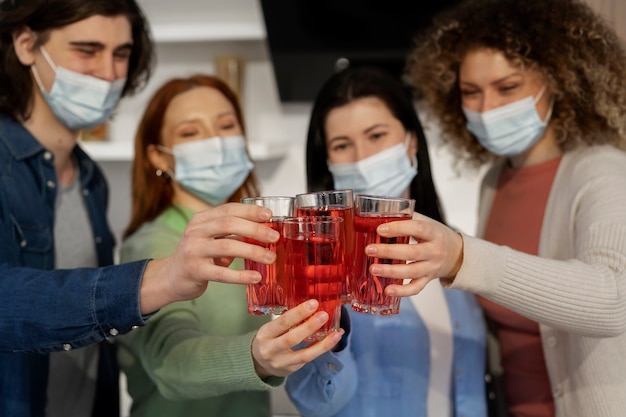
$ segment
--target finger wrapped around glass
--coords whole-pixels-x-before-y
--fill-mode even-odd
[[[372,244],[409,244],[409,237],[405,236],[390,238],[386,238],[379,235],[376,230],[379,225],[390,222],[411,219],[414,210],[415,200],[411,199],[362,195],[356,195],[354,226],[356,241],[356,252],[353,275],[352,292],[352,309],[358,312],[380,315],[399,314],[400,297],[385,296],[384,292],[387,285],[397,283],[395,279],[377,276],[370,273],[370,267],[375,264],[397,264],[405,261],[371,257],[365,254],[365,246]]]
[[[274,243],[264,243],[251,239],[246,238],[244,241],[262,246],[276,253],[277,257],[275,262],[269,265],[245,259],[245,268],[249,270],[257,270],[261,275],[261,282],[247,285],[246,292],[249,313],[257,315],[280,314],[287,309],[287,302],[286,295],[287,285],[284,273],[284,241],[282,236],[282,224],[284,219],[293,216],[294,197],[269,196],[265,197],[259,197],[241,198],[241,204],[253,204],[269,208],[272,212],[272,219],[263,224],[281,233],[279,240]]]
[[[272,219],[264,224],[282,233],[280,239],[272,244],[249,241],[275,251],[277,255],[276,261],[270,265],[246,260],[246,268],[259,271],[262,276],[261,282],[247,286],[248,310],[249,314],[279,314],[311,298],[320,301],[320,309],[328,312],[330,319],[325,326],[307,341],[314,341],[325,337],[329,331],[338,329],[340,309],[336,306],[349,303],[355,312],[377,315],[391,315],[399,313],[400,297],[391,297],[384,294],[387,285],[396,283],[396,279],[377,276],[370,273],[371,266],[375,264],[396,264],[404,261],[367,256],[364,249],[371,244],[409,244],[409,236],[385,238],[376,233],[377,227],[383,223],[411,219],[416,201],[412,199],[365,195],[358,195],[354,199],[352,190],[332,190],[304,194],[299,194],[295,197],[262,197],[241,199],[242,203],[255,204],[269,208],[273,213]]]

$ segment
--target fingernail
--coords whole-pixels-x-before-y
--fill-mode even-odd
[[[267,220],[271,218],[272,217],[272,213],[270,209],[266,208],[263,208],[262,212],[261,210],[261,215],[262,219]]]
[[[311,299],[311,300],[306,301],[305,306],[307,310],[313,311],[317,309],[318,305],[318,301],[316,300]]]
[[[268,264],[270,264],[274,262],[276,258],[276,254],[274,252],[270,251],[266,251],[264,257],[264,258]]]
[[[280,237],[280,233],[278,231],[271,229],[270,228],[270,232],[268,234],[268,239],[274,242],[278,241]]]
[[[336,344],[339,343],[342,337],[343,333],[339,332],[332,332],[330,335],[330,339],[332,343]]]
[[[324,323],[328,320],[329,316],[327,312],[323,311],[316,314],[316,320],[319,324],[323,324]]]
[[[386,292],[387,295],[393,297],[394,295],[395,297],[397,293],[396,291],[392,289],[388,289]]]
[[[375,255],[377,252],[378,251],[376,246],[370,245],[366,247],[365,251],[367,255]]]
[[[259,283],[262,279],[261,273],[255,272],[252,276],[251,278],[254,284],[255,283]]]
[[[381,267],[376,265],[373,265],[370,270],[370,273],[374,275],[380,275],[383,271]]]
[[[387,225],[383,224],[378,227],[378,232],[381,233],[381,232],[383,233],[388,232],[389,228]]]

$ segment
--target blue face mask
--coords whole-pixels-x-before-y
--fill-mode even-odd
[[[481,113],[468,109],[462,108],[467,120],[467,129],[477,138],[481,145],[494,154],[508,157],[518,155],[528,150],[543,136],[552,112],[552,105],[544,122],[542,121],[537,112],[535,104],[541,97],[545,90],[545,85],[536,98],[530,97]]]
[[[55,72],[55,78],[49,94],[44,88],[35,65],[31,66],[34,77],[44,98],[51,110],[64,126],[72,130],[89,129],[103,123],[110,118],[121,96],[126,80],[125,78],[110,82],[91,76],[71,71],[55,65],[46,51],[41,47],[42,54],[50,66]]]
[[[400,197],[406,190],[417,173],[417,160],[415,156],[410,161],[407,155],[407,148],[410,138],[407,134],[407,140],[405,144],[401,143],[371,156],[354,163],[336,164],[328,163],[329,169],[333,177],[335,189],[352,189],[355,194],[365,194],[381,196]]]
[[[193,141],[182,144],[174,145],[172,151],[159,145],[158,149],[171,154],[175,156],[175,172],[170,174],[182,187],[213,206],[223,203],[244,183],[254,166],[248,157],[243,136],[234,136],[232,137],[215,137]]]

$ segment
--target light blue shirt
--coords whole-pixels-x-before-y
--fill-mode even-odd
[[[411,301],[403,297],[399,314],[395,316],[375,316],[354,312],[349,308],[342,310],[342,327],[346,329],[345,346],[340,352],[327,352],[288,377],[286,385],[287,393],[303,417],[379,417],[384,415],[422,417],[427,417],[427,402],[430,367],[430,343],[428,330]],[[450,316],[453,340],[452,408],[455,417],[485,417],[487,413],[485,388],[486,330],[481,310],[473,294],[455,290],[443,289]]]

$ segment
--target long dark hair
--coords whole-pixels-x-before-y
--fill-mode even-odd
[[[399,80],[380,69],[367,67],[356,67],[344,70],[331,76],[320,89],[315,99],[308,128],[306,157],[307,183],[309,191],[318,191],[334,189],[333,178],[328,169],[326,140],[324,125],[329,112],[335,108],[343,106],[355,100],[367,97],[375,97],[384,102],[390,111],[402,124],[406,130],[416,134],[418,146],[417,155],[419,173],[410,184],[410,196],[416,200],[415,211],[442,222],[444,221],[439,199],[432,179],[427,142],[415,108],[410,89]]]
[[[111,17],[123,15],[127,17],[131,25],[133,42],[126,83],[122,95],[132,94],[143,87],[151,75],[155,58],[147,20],[135,0],[0,0],[0,112],[26,120],[30,113],[33,97],[33,87],[29,68],[21,64],[14,51],[12,33],[27,26],[40,35],[37,41],[39,45],[47,41],[47,31],[60,28],[96,15]]]

